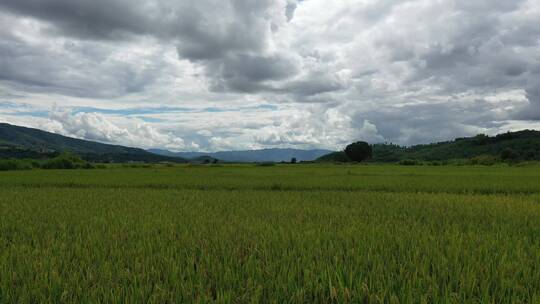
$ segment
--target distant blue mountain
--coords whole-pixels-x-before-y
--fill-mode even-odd
[[[202,152],[173,152],[165,150],[153,149],[147,150],[152,153],[172,157],[179,157],[187,159],[192,159],[203,156],[209,156],[222,161],[233,162],[272,162],[289,161],[293,158],[295,158],[299,161],[312,161],[333,151],[321,149],[308,150],[273,148],[273,149],[250,150],[238,151]]]

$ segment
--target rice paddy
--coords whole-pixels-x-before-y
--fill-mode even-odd
[[[385,165],[354,166],[320,165],[282,165],[267,167],[247,165],[132,168],[116,167],[98,170],[43,170],[0,172],[0,303],[192,303],[540,303],[540,167],[518,167],[409,167]]]

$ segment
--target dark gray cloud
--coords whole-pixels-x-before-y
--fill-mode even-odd
[[[526,0],[516,0],[512,1],[500,0],[477,0],[473,1],[463,0],[455,0],[454,6],[457,11],[463,12],[467,14],[479,14],[485,16],[485,15],[496,14],[496,15],[505,13],[513,11],[519,8]]]
[[[2,36],[7,39],[0,40],[0,81],[9,82],[13,86],[27,92],[42,92],[60,94],[71,96],[84,97],[110,98],[140,92],[155,81],[156,77],[161,71],[164,64],[159,58],[151,58],[151,64],[144,66],[137,66],[123,60],[114,59],[110,58],[112,50],[107,50],[106,46],[96,46],[83,42],[75,44],[71,43],[57,45],[54,50],[42,44],[34,44],[18,38]]]
[[[292,19],[294,16],[294,11],[295,11],[297,7],[297,3],[293,2],[289,2],[291,3],[287,3],[286,10],[286,16],[288,21],[292,20]]]
[[[299,79],[290,82],[286,84],[281,88],[276,90],[281,92],[293,94],[298,102],[307,101],[311,101],[319,95],[322,94],[341,90],[345,88],[344,82],[335,75],[331,73],[326,73],[321,71],[317,71],[309,74]]]
[[[287,0],[287,3],[285,9],[285,14],[289,22],[294,18],[294,14],[299,4],[305,0]]]
[[[57,30],[64,34],[78,38],[91,39],[117,39],[127,34],[141,34],[150,33],[156,30],[151,18],[159,18],[160,13],[153,5],[140,1],[116,0],[112,1],[104,0],[83,1],[77,0],[73,1],[69,0],[30,0],[26,1],[4,0],[0,2],[0,8],[13,14],[36,18],[49,23]]]
[[[269,11],[274,3],[268,0],[258,1],[243,0],[239,1],[207,1],[195,3],[185,2],[179,2],[172,11],[167,30],[169,35],[178,38],[178,52],[180,57],[192,60],[215,60],[233,54],[243,54],[264,51],[269,39],[269,26],[272,22],[271,15]]]
[[[528,84],[526,88],[526,95],[529,102],[528,106],[524,108],[513,117],[517,119],[532,120],[536,120],[540,121],[540,72],[532,77],[531,77]]]
[[[206,63],[206,73],[213,75],[212,89],[219,91],[229,91],[229,90],[248,93],[267,90],[271,87],[266,82],[286,79],[297,74],[298,70],[296,63],[287,57],[278,55],[264,56],[240,55],[230,55],[215,61],[210,61]]]
[[[205,75],[211,80],[212,88],[219,91],[226,90],[242,92],[254,92],[266,88],[261,82],[272,80],[286,79],[294,75],[297,71],[296,63],[283,54],[268,50],[271,32],[277,28],[277,24],[280,20],[276,19],[274,10],[280,8],[284,19],[286,7],[270,0],[256,1],[245,0],[231,1],[204,0],[196,3],[181,1],[132,1],[120,0],[76,1],[58,0],[44,1],[34,0],[21,2],[8,0],[0,2],[0,7],[13,14],[32,17],[45,22],[50,27],[42,30],[49,33],[54,32],[76,39],[87,39],[111,41],[121,39],[134,39],[139,36],[146,36],[176,44],[180,59],[187,59],[204,67]],[[31,75],[20,75],[7,66],[4,70],[4,79],[9,78],[31,85],[44,86],[48,84],[35,81]],[[20,50],[9,59],[4,55],[4,65],[15,61],[13,57],[20,57]],[[133,88],[125,87],[126,93],[137,90],[140,86],[135,84]],[[19,48],[14,41],[10,41],[8,48]],[[68,93],[71,88],[56,88]],[[121,71],[126,77],[130,77],[129,71]],[[65,74],[57,68],[55,74]]]
[[[272,33],[278,29],[279,18],[272,14],[272,10],[279,9],[279,16],[283,17],[287,14],[292,14],[290,3],[282,6],[276,5],[276,1],[246,1],[223,1],[219,4],[213,3],[191,4],[185,5],[180,16],[176,16],[177,31],[175,34],[178,39],[178,53],[180,58],[186,58],[201,65],[205,68],[205,73],[211,84],[211,89],[219,92],[228,91],[244,93],[251,93],[269,90],[272,86],[265,82],[272,81],[285,80],[294,76],[298,73],[298,66],[291,56],[269,48],[272,41]]]

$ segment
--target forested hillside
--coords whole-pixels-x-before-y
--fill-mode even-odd
[[[465,138],[458,138],[452,141],[443,142],[405,147],[392,144],[372,144],[373,154],[371,161],[378,162],[397,162],[405,160],[432,161],[441,161],[461,159],[469,159],[481,157],[489,157],[500,160],[540,160],[540,131],[528,130],[512,132],[500,134],[492,137],[481,134],[473,137]],[[324,156],[318,159],[320,161],[335,161],[342,162],[347,161],[346,155],[342,152],[336,152]]]
[[[104,162],[117,162],[134,161],[157,162],[163,161],[180,162],[185,162],[183,158],[158,155],[148,152],[142,149],[101,143],[68,137],[36,129],[23,127],[2,123],[0,123],[0,158],[46,158],[58,155],[59,153],[66,152],[74,153],[89,161]]]

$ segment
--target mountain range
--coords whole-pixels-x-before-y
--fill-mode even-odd
[[[329,150],[268,149],[245,151],[225,151],[212,153],[196,152],[172,152],[165,150],[152,149],[147,151],[142,149],[101,143],[69,137],[36,129],[0,123],[0,158],[48,158],[68,151],[80,155],[84,160],[99,162],[122,162],[133,161],[156,162],[207,162],[213,159],[229,162],[269,162],[290,161],[293,157],[299,161],[310,161],[330,152]]]
[[[297,161],[312,161],[322,156],[331,152],[330,150],[319,149],[309,150],[272,148],[274,149],[247,150],[239,151],[203,152],[173,152],[165,150],[153,149],[147,151],[164,156],[185,158],[190,159],[206,156],[223,161],[230,162],[279,162],[284,161],[289,162],[292,158],[296,158]]]
[[[290,162],[293,157],[298,161],[310,161],[314,160],[336,162],[348,161],[344,152],[333,152],[329,150],[270,149],[235,151],[225,151],[209,153],[203,152],[171,152],[166,150],[152,149],[147,151],[142,149],[101,143],[69,137],[36,129],[0,123],[0,158],[48,158],[53,157],[63,152],[72,152],[89,161],[98,162],[126,162],[130,161],[153,162],[211,162],[215,159],[227,162]],[[500,159],[510,158],[516,160],[540,160],[540,131],[530,130],[503,133],[495,136],[479,135],[471,137],[460,138],[450,141],[405,147],[392,144],[372,144],[373,156],[371,161],[380,162],[396,162],[404,160],[417,160],[428,161],[462,159],[471,159],[477,157],[490,157]]]

